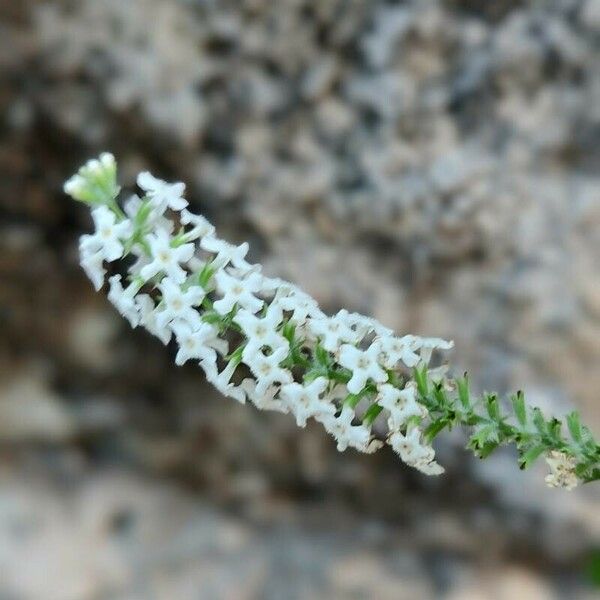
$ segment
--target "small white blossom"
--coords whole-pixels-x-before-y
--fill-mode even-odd
[[[179,321],[172,324],[171,326],[177,338],[177,342],[179,346],[175,361],[177,365],[182,365],[190,359],[207,359],[214,362],[215,356],[215,350],[212,346],[217,339],[218,331],[212,326],[206,323],[202,322],[196,327],[192,327],[189,323]]]
[[[576,460],[571,456],[559,451],[553,450],[544,458],[552,471],[545,478],[546,484],[551,487],[559,487],[570,491],[578,485],[578,479],[574,471],[576,464]]]
[[[361,350],[351,345],[343,345],[340,350],[339,363],[344,367],[352,371],[352,376],[350,380],[347,384],[348,391],[354,394],[359,393],[365,386],[368,380],[371,379],[377,383],[382,383],[388,380],[388,376],[384,369],[379,365],[378,360],[380,349],[377,344],[373,344],[366,350]]]
[[[213,385],[220,392],[227,397],[230,397],[236,400],[241,404],[245,404],[247,393],[243,386],[231,383],[231,379],[237,367],[234,361],[230,361],[220,374],[215,361],[203,359],[200,363],[205,372],[207,381]]]
[[[336,407],[326,398],[321,398],[321,396],[328,386],[329,382],[325,377],[319,377],[310,383],[305,385],[295,382],[281,386],[280,396],[283,403],[295,417],[297,425],[301,427],[305,427],[307,419],[314,416],[328,414],[335,415]]]
[[[393,431],[389,437],[388,442],[405,463],[427,474],[436,475],[443,473],[444,469],[434,461],[435,455],[434,449],[421,443],[421,431],[418,427],[414,427],[404,434],[399,431]]]
[[[130,237],[132,233],[133,229],[131,222],[127,219],[120,222],[117,222],[115,213],[105,206],[100,206],[92,211],[92,216],[96,230],[95,234],[82,239],[81,244],[84,249],[91,248],[95,251],[100,252],[105,260],[110,262],[117,260],[123,256],[124,248],[122,241]]]
[[[164,345],[168,344],[172,336],[172,331],[165,325],[161,326],[158,324],[157,319],[156,305],[150,295],[146,294],[139,294],[136,298],[136,302],[139,314],[140,324],[147,329],[149,333],[159,338]]]
[[[108,298],[117,309],[121,315],[127,319],[132,327],[137,327],[140,319],[139,314],[138,307],[135,301],[135,296],[140,286],[136,284],[130,284],[127,288],[123,288],[120,275],[115,275],[109,278],[110,289],[108,294]]]
[[[199,286],[191,286],[185,291],[182,290],[181,286],[169,278],[165,278],[159,285],[162,295],[162,301],[157,309],[156,320],[159,327],[164,327],[174,320],[182,321],[187,323],[193,328],[198,328],[202,322],[199,313],[195,307],[201,303],[205,295],[205,291]]]
[[[245,278],[241,279],[232,276],[223,271],[220,271],[215,274],[215,280],[217,285],[217,289],[224,297],[214,303],[214,308],[219,314],[224,315],[229,313],[235,305],[254,313],[260,310],[264,304],[263,300],[257,298],[254,294],[260,292],[262,276],[253,272]]]
[[[185,190],[185,184],[178,182],[179,183],[170,184],[153,176],[148,172],[143,172],[138,175],[137,182],[138,186],[145,191],[155,207],[161,211],[165,211],[167,207],[175,211],[180,211],[186,207],[188,203],[183,197]]]
[[[138,196],[133,193],[124,203],[124,213],[134,222],[144,222],[146,226],[150,225],[154,228],[163,230],[172,235],[175,225],[173,221],[163,216],[163,212],[158,209],[151,204],[149,213],[145,217],[145,221],[141,215],[141,211],[146,209],[148,201],[144,201]]]
[[[266,388],[257,384],[255,380],[247,378],[241,384],[247,395],[255,406],[260,410],[271,410],[285,414],[288,412],[288,408],[276,396],[279,390],[279,386],[273,385]]]
[[[180,217],[180,220],[183,225],[189,225],[193,228],[186,233],[186,238],[190,240],[194,240],[198,238],[203,238],[206,236],[214,236],[215,228],[207,219],[200,215],[196,215],[190,212],[186,209],[182,209]]]
[[[417,365],[420,359],[415,350],[419,347],[418,339],[415,336],[407,335],[400,338],[393,336],[381,336],[376,339],[379,344],[381,349],[381,361],[387,369],[393,369],[397,367],[398,363],[401,362],[408,367],[411,368]]]
[[[290,371],[279,366],[281,362],[285,359],[288,353],[287,348],[279,348],[269,355],[265,355],[247,347],[242,351],[242,360],[250,369],[252,373],[257,379],[256,394],[260,395],[265,393],[268,388],[274,384],[282,384],[291,383],[293,379]]]
[[[409,418],[414,416],[423,417],[427,414],[425,407],[417,402],[415,390],[412,385],[401,390],[396,387],[386,383],[378,386],[377,404],[389,411],[388,426],[390,430],[396,430],[401,429]]]
[[[336,352],[342,343],[357,343],[359,339],[356,333],[348,324],[344,315],[338,314],[333,317],[321,317],[309,318],[306,323],[306,330],[314,337],[320,339],[320,342],[324,349],[330,352]]]
[[[75,174],[65,182],[63,189],[65,193],[73,198],[77,199],[81,199],[82,194],[85,190],[87,186],[87,182],[85,178],[79,174]]]
[[[351,313],[344,309],[339,311],[338,315],[345,320],[347,324],[353,328],[358,335],[360,339],[371,333],[374,333],[381,337],[393,336],[393,331],[392,330],[384,326],[376,320],[370,317],[365,316],[358,313]]]
[[[330,414],[321,414],[316,416],[317,420],[322,423],[326,430],[336,439],[338,451],[343,451],[349,446],[354,448],[360,451],[369,453],[373,451],[378,447],[377,443],[373,445],[371,439],[371,433],[370,428],[364,425],[351,425],[355,416],[354,412],[351,408],[346,406],[342,410],[341,414],[337,417]]]
[[[433,449],[429,449],[429,454],[426,459],[424,459],[413,465],[411,465],[422,473],[426,475],[434,475],[434,476],[443,474],[446,470],[440,464],[435,461],[435,453]]]
[[[141,269],[140,273],[143,278],[147,280],[153,277],[159,273],[164,273],[177,283],[183,283],[186,278],[186,272],[180,265],[180,263],[187,263],[192,257],[195,250],[194,244],[187,243],[177,247],[171,247],[171,239],[168,233],[162,229],[158,229],[155,234],[149,234],[147,238],[151,251],[152,257],[152,261]]]
[[[93,284],[96,291],[100,290],[104,284],[104,278],[106,274],[106,271],[103,266],[103,256],[101,252],[97,250],[92,250],[88,240],[91,236],[83,235],[80,240],[80,263],[86,274]]]
[[[210,253],[217,254],[213,260],[213,264],[216,269],[221,269],[229,265],[231,265],[236,268],[242,273],[253,271],[254,266],[247,262],[245,258],[249,250],[249,246],[247,242],[237,246],[215,237],[211,235],[207,235],[200,240],[200,247]]]
[[[289,341],[279,333],[276,329],[281,323],[283,319],[283,314],[279,307],[271,305],[268,309],[264,317],[257,317],[252,313],[244,309],[240,309],[233,320],[241,327],[244,334],[248,340],[248,346],[250,346],[258,351],[266,346],[273,350],[280,348],[289,348]]]
[[[65,193],[77,200],[93,205],[97,205],[112,200],[117,196],[119,189],[116,183],[116,164],[113,156],[108,153],[103,153],[99,159],[91,159],[84,166],[80,168],[77,174],[72,177],[65,183],[64,188]]]
[[[416,344],[420,349],[420,360],[426,365],[429,363],[433,350],[448,350],[454,347],[454,343],[451,341],[447,341],[440,338],[415,338]]]
[[[315,317],[321,317],[325,316],[319,307],[317,302],[310,296],[291,284],[285,288],[281,288],[272,302],[286,312],[291,312],[290,321],[299,324],[304,324],[308,316]]]

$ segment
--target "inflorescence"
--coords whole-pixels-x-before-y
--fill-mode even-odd
[[[184,183],[169,184],[144,171],[136,178],[143,195],[132,195],[120,206],[115,158],[107,153],[87,162],[65,185],[65,193],[91,207],[96,233],[80,237],[80,262],[97,291],[103,287],[110,267],[108,298],[133,327],[143,326],[166,345],[173,339],[177,348],[175,363],[197,362],[208,379],[221,393],[243,403],[249,400],[258,408],[291,413],[301,428],[313,417],[336,439],[338,451],[351,447],[370,454],[388,443],[404,462],[426,474],[436,475],[445,471],[436,461],[432,441],[441,431],[460,425],[471,428],[468,447],[483,459],[502,444],[515,443],[521,468],[527,468],[538,456],[544,456],[551,470],[545,481],[551,486],[572,489],[578,483],[600,479],[600,448],[574,411],[566,419],[570,436],[564,437],[560,420],[546,418],[538,408],[528,408],[520,391],[511,398],[512,411],[505,410],[494,393],[472,398],[467,377],[449,378],[445,364],[432,367],[432,361],[453,347],[452,341],[408,335],[399,337],[372,318],[342,310],[332,317],[323,313],[315,300],[288,281],[263,276],[260,265],[247,262],[248,243],[236,246],[218,238],[213,227],[204,217],[188,212]]]

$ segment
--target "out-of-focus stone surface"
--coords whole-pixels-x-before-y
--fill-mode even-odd
[[[85,158],[108,148],[118,157],[125,183],[142,167],[188,183],[190,201],[233,240],[248,240],[269,273],[297,281],[329,310],[345,307],[373,315],[400,331],[453,337],[455,370],[468,369],[478,389],[526,390],[531,400],[561,415],[576,405],[600,434],[600,50],[600,4],[597,0],[473,1],[230,0],[0,0],[0,463],[8,469],[0,490],[0,598],[164,598],[208,598],[515,597],[586,598],[580,565],[589,549],[600,541],[598,494],[592,487],[565,494],[543,488],[543,471],[518,473],[510,451],[479,464],[463,452],[460,431],[439,442],[447,476],[428,480],[402,467],[392,455],[338,454],[318,426],[299,431],[286,416],[263,414],[217,397],[194,367],[174,368],[170,351],[140,332],[131,332],[84,279],[77,264],[76,238],[90,224],[87,214],[62,197],[61,183]],[[154,539],[178,548],[159,554]],[[128,521],[139,521],[144,532],[130,533]],[[131,499],[131,517],[115,515]],[[34,572],[48,567],[47,586]],[[121,469],[119,476],[103,476],[103,469]]]
[[[164,482],[160,483],[120,470],[97,471],[89,468],[61,483],[33,468],[24,475],[5,471],[0,477],[0,569],[3,597],[11,598],[59,600],[105,598],[129,598],[194,600],[198,598],[266,599],[329,599],[374,598],[390,600],[439,598],[484,600],[524,598],[536,600],[562,597],[546,579],[559,581],[548,565],[541,572],[536,563],[518,566],[501,558],[500,550],[506,539],[500,531],[475,525],[456,533],[445,517],[437,524],[442,536],[431,537],[416,520],[386,524],[375,515],[358,516],[338,504],[305,503],[299,506],[286,501],[268,502],[268,512],[230,514]],[[568,598],[593,598],[583,588],[571,587]],[[414,507],[415,497],[406,503],[409,510]]]

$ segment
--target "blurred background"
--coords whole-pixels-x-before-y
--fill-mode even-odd
[[[289,417],[259,412],[216,395],[195,367],[175,368],[171,351],[140,331],[133,332],[85,278],[77,261],[77,236],[90,228],[89,213],[62,195],[62,183],[86,159],[108,149],[118,158],[123,184],[132,185],[137,171],[148,168],[164,179],[186,181],[192,207],[214,221],[225,238],[251,242],[251,259],[263,262],[267,273],[296,281],[330,312],[343,307],[372,315],[400,332],[442,336],[457,341],[452,362],[457,373],[468,368],[477,390],[527,391],[529,400],[559,415],[577,407],[598,436],[600,427],[600,0],[387,0],[0,0],[0,596],[1,600],[422,599],[597,599],[600,534],[600,486],[579,488],[570,494],[544,488],[544,465],[522,474],[510,448],[481,463],[465,452],[462,432],[443,437],[437,449],[448,474],[430,479],[404,467],[391,452],[339,454],[320,426],[299,431]]]

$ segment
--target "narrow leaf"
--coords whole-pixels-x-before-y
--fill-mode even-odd
[[[467,410],[470,408],[470,402],[469,381],[467,373],[465,372],[464,376],[456,380],[458,391],[458,396],[461,403],[464,409]]]
[[[526,469],[530,467],[535,461],[547,448],[543,445],[538,445],[531,448],[524,453],[519,459],[519,465],[521,469]]]
[[[580,418],[579,414],[575,410],[566,416],[567,425],[570,433],[574,441],[578,443],[582,443],[582,434]]]
[[[523,427],[525,427],[527,423],[527,418],[525,402],[523,393],[519,390],[516,394],[511,397],[512,404],[515,415],[519,423]]]

